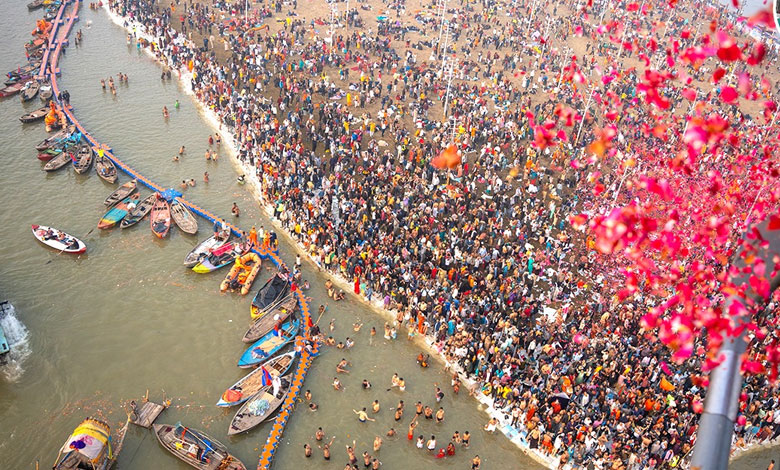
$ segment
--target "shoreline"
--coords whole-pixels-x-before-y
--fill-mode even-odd
[[[268,219],[278,235],[283,236],[293,246],[302,259],[317,267],[319,273],[330,280],[352,298],[357,300],[384,319],[398,326],[394,312],[395,308],[385,309],[376,292],[374,300],[369,300],[361,295],[354,294],[352,283],[338,272],[324,271],[323,267],[310,253],[306,246],[295,239],[291,232],[283,227],[281,221],[273,216],[273,206],[264,200],[261,181],[256,177],[256,169],[240,160],[236,140],[236,135],[224,128],[218,115],[197,97],[191,86],[192,73],[181,69],[154,54],[147,46],[141,49],[159,64],[170,67],[182,91],[189,96],[199,113],[214,131],[220,135],[228,157],[236,170],[246,175],[249,190],[255,198],[258,206]],[[490,398],[474,390],[477,383],[465,375],[458,364],[450,362],[440,354],[433,339],[429,336],[416,334],[410,341],[430,353],[431,358],[443,364],[445,372],[456,372],[465,388],[475,393],[470,393],[478,403],[477,408],[498,421],[497,430],[503,434],[528,457],[537,463],[551,470],[560,468],[559,458],[553,458],[535,449],[531,449],[526,439],[528,432],[523,424],[516,428],[510,426],[511,418],[505,411],[493,407]],[[107,2],[102,5],[112,22],[137,38],[156,43],[155,38],[147,33],[143,25],[123,17],[111,10]],[[751,443],[741,448],[733,447],[729,462],[762,450],[768,450],[780,445],[780,438],[775,440]],[[690,468],[689,462],[683,462],[679,468]],[[186,40],[188,47],[196,48],[192,41]],[[576,468],[566,463],[562,468],[569,469]]]

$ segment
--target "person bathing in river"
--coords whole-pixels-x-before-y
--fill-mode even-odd
[[[367,421],[374,421],[376,420],[370,417],[369,417],[366,411],[366,408],[364,408],[360,411],[356,410],[353,409],[353,412],[358,415],[358,419],[361,423],[365,423]]]

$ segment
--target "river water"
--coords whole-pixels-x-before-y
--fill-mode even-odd
[[[42,125],[22,125],[17,119],[24,111],[17,97],[0,101],[0,146],[6,165],[0,173],[0,241],[0,294],[15,305],[16,315],[29,332],[18,350],[30,349],[0,375],[0,468],[11,470],[50,466],[70,431],[86,416],[102,416],[117,430],[126,417],[122,404],[150,392],[150,398],[160,400],[164,391],[174,404],[157,422],[184,422],[221,440],[252,469],[270,428],[268,423],[230,440],[225,433],[235,408],[225,411],[213,405],[223,391],[246,372],[235,365],[245,346],[240,339],[249,322],[250,298],[219,294],[218,287],[224,273],[198,275],[182,267],[183,256],[211,230],[203,220],[196,238],[172,229],[169,239],[159,240],[151,234],[145,221],[128,230],[101,231],[94,228],[105,209],[101,201],[113,190],[94,175],[76,175],[70,168],[51,174],[44,173],[32,147],[46,136]],[[468,467],[469,460],[478,453],[485,468],[540,468],[502,435],[489,435],[480,430],[488,418],[465,393],[453,397],[447,376],[439,364],[422,371],[414,361],[420,349],[401,338],[394,342],[381,339],[384,319],[353,299],[330,305],[321,323],[325,328],[335,318],[334,337],[342,342],[349,335],[357,341],[353,350],[326,350],[315,362],[305,383],[321,408],[315,413],[300,405],[289,422],[273,468],[291,470],[307,463],[340,470],[347,460],[344,446],[355,440],[358,454],[370,449],[374,437],[395,426],[402,438],[387,439],[378,456],[386,468]],[[126,44],[124,30],[110,22],[105,12],[82,8],[76,28],[83,29],[83,45],[70,47],[61,60],[61,88],[69,90],[76,113],[95,137],[111,146],[120,158],[165,187],[194,177],[198,185],[185,191],[186,197],[216,213],[228,215],[233,201],[242,209],[238,224],[248,229],[252,224],[270,226],[246,187],[236,184],[236,169],[225,153],[218,162],[205,162],[204,154],[211,129],[175,81],[161,82],[159,67],[145,54]],[[421,422],[416,434],[436,435],[441,448],[456,429],[472,431],[472,447],[441,461],[417,449],[403,437],[417,400],[434,406],[434,383],[444,383],[445,423]],[[13,70],[24,58],[22,47],[41,12],[28,13],[24,1],[7,2],[0,18],[0,71]],[[131,426],[119,463],[122,469],[189,468],[159,447],[148,431]],[[55,226],[85,240],[88,253],[78,258],[54,252],[35,241],[29,230],[32,223]],[[327,299],[322,285],[326,278],[305,262],[304,277],[312,283],[313,310]],[[332,461],[324,462],[312,436],[320,425],[334,440]],[[382,408],[375,423],[359,424],[352,410],[367,407],[377,398]],[[343,357],[352,362],[351,373],[341,375],[347,390],[337,393],[331,386],[337,361]],[[101,89],[99,80],[121,72],[129,75],[129,85],[117,83],[117,97]],[[406,378],[407,392],[386,391],[394,371]],[[294,264],[294,248],[281,237],[281,257],[290,265]],[[395,423],[391,410],[401,398],[408,406],[403,420]],[[302,447],[308,441],[316,450],[310,461],[305,460]],[[171,161],[182,144],[188,149],[179,162]],[[372,345],[368,343],[371,325],[380,332]],[[161,111],[165,104],[171,111],[171,118],[164,122]],[[365,377],[375,386],[364,392],[360,384]],[[365,323],[360,333],[352,333],[353,322]],[[210,173],[210,183],[203,183],[203,172]],[[40,106],[37,100],[24,108]],[[271,271],[264,268],[262,281]]]
[[[201,233],[195,238],[173,229],[169,238],[161,241],[151,234],[146,221],[129,230],[100,231],[94,228],[104,209],[102,201],[113,189],[93,175],[77,175],[70,169],[45,175],[32,147],[44,137],[43,125],[21,125],[17,119],[24,111],[16,97],[0,101],[0,146],[6,165],[0,173],[0,241],[0,296],[13,302],[20,323],[6,319],[2,326],[14,329],[16,361],[0,373],[0,469],[33,469],[38,459],[42,468],[51,465],[68,434],[86,416],[103,416],[116,430],[125,419],[123,404],[150,391],[151,399],[172,398],[172,405],[157,422],[182,422],[220,439],[251,469],[271,427],[267,423],[244,435],[228,439],[225,434],[233,412],[213,406],[223,390],[244,374],[235,364],[245,345],[239,341],[249,321],[249,298],[220,294],[217,289],[223,274],[197,275],[180,265],[185,254],[210,231],[210,225],[201,221]],[[349,336],[357,341],[352,350],[325,350],[314,364],[304,384],[321,408],[315,413],[300,405],[289,422],[273,468],[284,470],[309,465],[340,470],[346,461],[345,445],[356,441],[357,454],[371,450],[372,439],[394,426],[401,437],[387,440],[378,455],[385,468],[469,468],[469,460],[478,453],[487,469],[541,469],[502,435],[490,435],[481,430],[488,417],[466,393],[453,397],[447,376],[439,363],[424,371],[414,363],[420,349],[403,339],[388,341],[381,338],[385,319],[350,298],[340,303],[331,303],[320,324],[327,330],[330,319],[335,319],[334,337],[340,341]],[[194,177],[198,185],[185,191],[186,197],[218,214],[228,214],[233,201],[242,209],[239,226],[270,225],[245,186],[236,184],[236,169],[224,153],[218,162],[206,162],[203,155],[212,130],[176,82],[161,82],[159,67],[146,55],[126,44],[124,31],[109,21],[105,12],[82,8],[78,25],[84,32],[83,45],[69,48],[61,61],[61,87],[70,91],[72,103],[83,124],[123,160],[165,187]],[[404,439],[416,400],[435,407],[434,383],[444,384],[446,420],[442,425],[422,421],[415,434],[436,435],[441,448],[455,430],[472,432],[472,447],[450,458],[437,461]],[[12,70],[24,59],[22,46],[40,13],[28,13],[24,2],[7,2],[0,18],[0,71]],[[131,426],[118,466],[125,470],[190,468],[160,448],[148,431]],[[32,222],[55,226],[83,239],[90,249],[78,259],[52,251],[34,241],[29,229]],[[312,311],[327,299],[322,286],[326,278],[304,262],[304,277],[311,282]],[[312,436],[320,425],[328,437],[335,436],[332,461],[324,462]],[[100,89],[99,80],[122,72],[129,76],[129,85],[117,84],[117,97]],[[368,424],[359,424],[352,410],[367,407],[377,398],[383,410]],[[342,374],[343,393],[331,389],[336,364],[343,357],[352,363],[350,375]],[[734,468],[764,468],[772,452],[761,452],[740,461]],[[406,393],[386,390],[394,371],[406,378]],[[281,236],[281,256],[290,266],[294,262],[294,248]],[[401,398],[408,405],[403,421],[394,422],[392,409]],[[316,453],[308,462],[301,447],[308,441]],[[171,161],[182,144],[188,149],[179,162]],[[380,332],[371,345],[368,332],[373,325]],[[164,104],[172,111],[168,122],[160,114]],[[362,378],[375,384],[369,391],[361,390]],[[351,330],[354,322],[365,324],[358,334]],[[203,183],[203,172],[210,173],[210,183]],[[261,280],[271,272],[265,267]]]

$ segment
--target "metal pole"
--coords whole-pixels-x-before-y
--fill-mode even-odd
[[[696,94],[695,98],[689,110],[688,115],[692,113],[697,102],[698,96],[698,89],[695,90]],[[687,132],[688,124],[689,126],[690,119],[686,119],[686,121],[682,134],[683,139],[685,134]]]
[[[595,88],[595,85],[592,85],[590,94],[586,103],[583,114],[582,118],[577,134],[574,145],[577,145],[579,140],[580,136],[585,120]]]
[[[704,411],[700,420],[690,468],[694,470],[727,470],[729,461],[734,424],[738,412],[739,396],[742,386],[742,377],[740,372],[741,358],[747,347],[745,339],[747,328],[738,337],[726,337],[721,348],[719,356],[723,361],[710,374],[710,381],[705,402]],[[768,217],[759,228],[761,233],[770,242],[764,260],[767,265],[767,272],[774,272],[775,268],[772,253],[776,253],[780,245],[780,238],[773,232],[768,230]],[[753,291],[748,291],[747,297],[751,302],[741,297],[732,296],[727,299],[727,304],[738,302],[749,308],[748,303],[761,307],[765,299]],[[780,284],[780,273],[776,273],[770,280],[770,295]],[[734,281],[738,285],[746,285],[749,277],[744,276]],[[739,318],[734,320],[739,324],[748,321],[744,318]],[[740,256],[734,259],[741,260]]]

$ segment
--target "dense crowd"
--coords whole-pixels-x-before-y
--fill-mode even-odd
[[[244,27],[238,7],[225,2],[160,4],[150,0],[117,0],[110,5],[123,16],[143,24],[158,55],[181,72],[192,71],[192,89],[234,135],[241,160],[256,170],[266,205],[320,266],[354,284],[355,293],[392,311],[411,334],[427,334],[443,356],[477,384],[473,392],[487,396],[501,415],[500,423],[520,431],[529,447],[556,460],[560,468],[654,469],[679,467],[691,450],[704,394],[698,357],[673,365],[666,347],[646,338],[639,321],[652,300],[639,294],[622,303],[613,298],[616,270],[607,269],[587,238],[570,228],[569,217],[579,212],[599,213],[633,196],[620,175],[605,167],[598,176],[573,164],[604,115],[594,108],[622,104],[620,144],[672,152],[677,143],[643,131],[651,120],[636,87],[644,78],[636,67],[618,67],[623,50],[603,37],[595,18],[563,12],[557,2],[452,2],[446,13],[453,31],[448,48],[439,50],[435,1],[412,13],[404,0],[386,3],[388,19],[374,23],[370,2],[360,2],[346,16],[353,28],[337,27],[331,38],[327,33],[329,13],[304,19],[296,1],[253,4],[253,25],[278,15],[282,25],[274,30]],[[735,435],[736,446],[780,436],[780,393],[761,375],[747,378]],[[630,45],[621,60],[631,64],[664,63],[664,50],[646,51],[637,32],[650,29],[652,15],[631,14],[620,1],[615,10],[631,28],[609,32]],[[723,12],[678,4],[663,33],[676,38],[684,28],[720,19]],[[755,118],[735,104],[727,106],[716,99],[721,89],[703,83],[695,96],[747,129]],[[573,119],[578,112],[587,116],[566,143],[547,138],[540,127],[550,119]],[[443,147],[455,141],[464,161],[450,172],[430,164]],[[681,89],[667,83],[660,94],[678,115],[689,111]],[[454,62],[449,96],[443,57]],[[444,99],[449,100],[449,115],[442,119]],[[689,71],[698,80],[706,66]],[[775,64],[778,56],[769,50],[767,62]],[[579,54],[567,48],[575,37]]]

